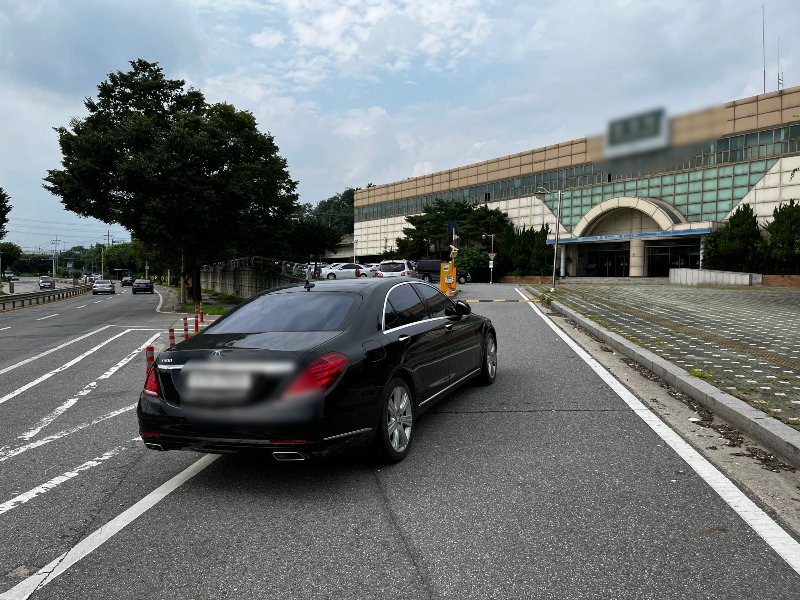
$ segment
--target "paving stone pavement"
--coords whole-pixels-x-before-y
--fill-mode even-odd
[[[605,284],[582,284],[560,285],[556,299],[612,331],[649,350],[789,425],[800,430],[800,290],[788,288],[707,288],[665,285]]]

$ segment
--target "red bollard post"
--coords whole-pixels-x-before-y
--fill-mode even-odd
[[[169,346],[170,348],[174,346],[175,346],[175,333],[174,328],[170,327],[168,330],[169,338]]]
[[[204,323],[204,309],[203,304],[204,303],[200,302],[199,309],[200,319],[200,323]]]
[[[195,313],[194,324],[194,332],[195,334],[199,333],[199,320],[198,315],[199,314]]]
[[[184,341],[189,339],[188,323],[188,318],[187,316],[183,316],[183,337]]]
[[[154,348],[151,344],[146,347],[146,373],[150,374],[149,373],[154,364]]]

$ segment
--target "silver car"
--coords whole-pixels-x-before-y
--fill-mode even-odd
[[[115,294],[115,285],[112,281],[108,280],[99,279],[95,281],[92,287],[92,294],[95,295],[101,293],[106,293]]]
[[[56,289],[55,281],[51,277],[47,276],[41,276],[39,279],[39,289]]]

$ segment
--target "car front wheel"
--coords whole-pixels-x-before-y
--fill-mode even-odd
[[[423,281],[427,283],[431,283],[432,279],[430,275],[424,275],[422,279]]]
[[[412,432],[414,417],[414,406],[412,393],[408,385],[402,378],[396,377],[391,380],[387,386],[385,391],[376,439],[377,448],[382,458],[389,462],[398,462],[404,459],[410,450],[412,441]]]
[[[466,284],[467,280],[465,276],[458,276],[458,283],[464,285],[462,284]]]

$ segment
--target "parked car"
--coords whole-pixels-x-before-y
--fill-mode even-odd
[[[363,265],[355,263],[344,263],[339,265],[322,269],[320,277],[326,279],[350,279],[364,277],[368,277],[368,269]]]
[[[471,313],[470,305],[462,301],[453,302],[432,286],[419,281],[373,279],[353,281],[328,281],[263,292],[214,322],[207,330],[162,352],[149,370],[137,407],[140,435],[148,449],[211,452],[251,451],[267,453],[279,461],[301,460],[371,445],[388,461],[401,461],[412,448],[414,425],[422,413],[457,388],[474,378],[491,385],[497,376],[497,337],[490,319]]]
[[[152,281],[148,279],[136,279],[132,285],[132,294],[149,292],[147,293],[154,294],[154,286]]]
[[[55,289],[56,285],[54,280],[48,276],[40,276],[39,279],[39,289]]]
[[[19,282],[20,280],[18,276],[12,273],[8,273],[7,276],[7,280],[10,282]]]
[[[416,262],[415,273],[416,277],[430,283],[431,282],[440,282],[440,265],[447,261],[423,259]],[[471,275],[468,271],[456,269],[458,284],[464,284],[472,281]]]
[[[404,259],[389,259],[381,262],[374,276],[381,278],[388,277],[414,276],[414,266],[412,262]]]
[[[101,279],[97,279],[94,283],[92,287],[92,294],[95,295],[101,293],[116,294],[115,285],[112,281],[108,280]]]
[[[134,278],[132,277],[123,277],[121,280],[121,287],[132,286],[134,282]]]

